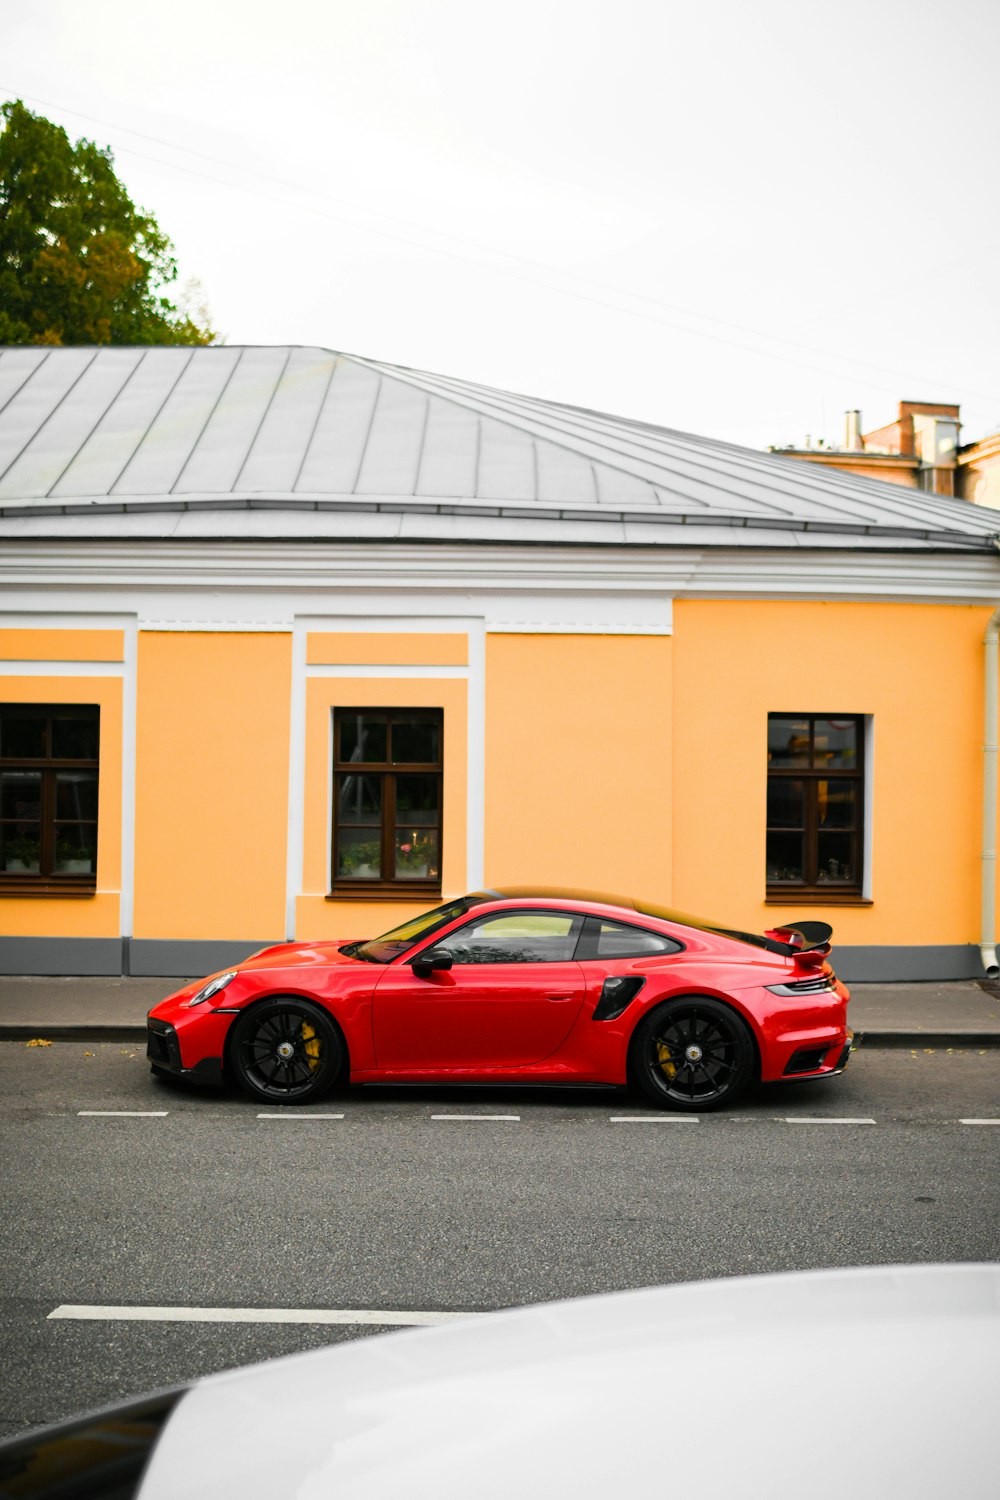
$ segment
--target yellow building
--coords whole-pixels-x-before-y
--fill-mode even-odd
[[[531,882],[639,894],[755,931],[803,914],[830,920],[845,977],[950,978],[980,973],[984,782],[984,637],[1000,595],[994,516],[975,506],[635,422],[314,348],[8,349],[0,354],[0,872],[3,973],[191,975],[209,972],[275,940],[367,936],[462,890]]]

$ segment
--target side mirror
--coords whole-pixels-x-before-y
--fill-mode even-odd
[[[437,949],[433,948],[424,952],[412,961],[412,970],[415,976],[424,979],[428,978],[436,971],[450,970],[453,964],[452,955],[444,949]]]

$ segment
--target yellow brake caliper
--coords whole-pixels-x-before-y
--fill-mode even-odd
[[[657,1056],[660,1067],[668,1079],[672,1082],[677,1070],[677,1065],[672,1059],[670,1048],[662,1042],[657,1042]]]
[[[319,1065],[320,1058],[321,1042],[314,1029],[304,1020],[301,1027],[301,1035],[304,1041],[304,1048],[308,1061],[309,1068],[314,1071]]]

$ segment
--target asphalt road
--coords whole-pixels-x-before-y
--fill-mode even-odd
[[[57,1306],[109,1305],[203,1308],[473,1311],[664,1282],[823,1266],[1000,1258],[1000,1127],[960,1122],[1000,1117],[1000,1051],[860,1051],[840,1080],[759,1089],[729,1112],[689,1121],[649,1111],[640,1100],[619,1090],[358,1089],[318,1107],[343,1119],[308,1119],[309,1110],[262,1120],[260,1105],[236,1093],[197,1092],[152,1079],[139,1046],[62,1043],[35,1049],[11,1042],[0,1045],[0,1436],[217,1369],[382,1331],[377,1327],[51,1319]],[[80,1115],[87,1110],[167,1111],[155,1116]]]

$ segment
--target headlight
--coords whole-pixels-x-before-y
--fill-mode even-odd
[[[210,980],[189,1000],[185,1004],[186,1008],[192,1008],[213,997],[226,988],[236,976],[238,971],[229,971]]]

